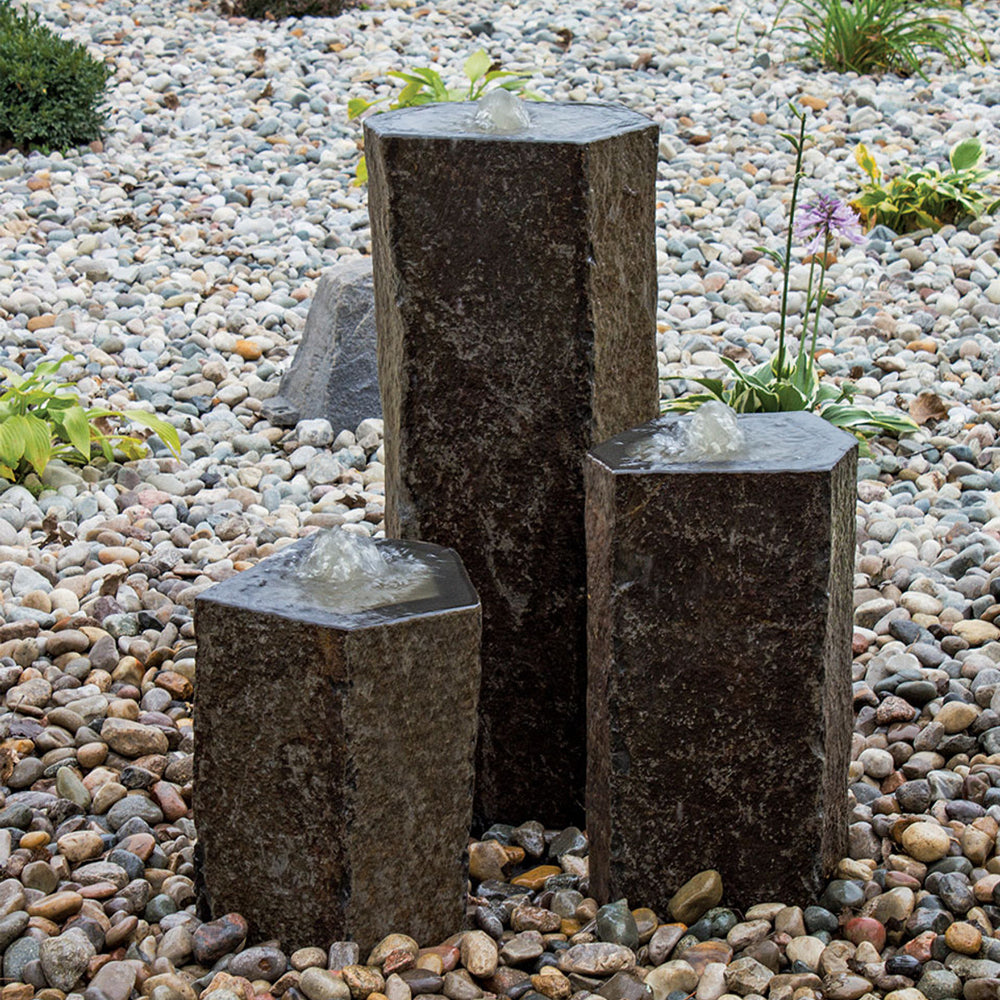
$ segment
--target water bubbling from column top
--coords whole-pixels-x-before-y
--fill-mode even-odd
[[[745,434],[738,424],[736,412],[722,401],[711,401],[703,404],[696,410],[688,427],[684,456],[686,460],[703,460],[714,461],[727,460],[744,453],[746,442]]]
[[[437,591],[431,568],[411,556],[395,555],[379,548],[373,540],[338,528],[317,532],[313,545],[296,570],[295,575],[299,584],[308,588],[312,596],[319,597],[334,610],[345,613],[352,613],[386,605],[435,597]]]
[[[530,126],[531,118],[526,102],[507,90],[500,88],[489,92],[476,102],[474,125],[483,131],[499,134],[507,134],[517,132]]]
[[[711,401],[700,405],[686,425],[674,423],[659,430],[636,447],[632,457],[647,461],[659,461],[679,464],[702,461],[711,462],[729,461],[746,455],[747,449],[746,435],[739,424],[734,410],[720,401]]]

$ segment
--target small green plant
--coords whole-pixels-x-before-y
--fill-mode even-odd
[[[862,186],[862,193],[852,204],[868,227],[878,224],[885,225],[899,234],[925,228],[938,229],[942,226],[974,219],[985,212],[995,212],[1000,205],[1000,199],[993,200],[979,185],[994,175],[994,171],[982,169],[984,150],[979,138],[970,137],[954,145],[949,154],[950,171],[944,172],[933,165],[913,170],[884,182],[882,172],[873,156],[863,144],[858,145],[855,155],[857,161],[869,178]]]
[[[386,75],[404,81],[404,88],[387,107],[379,109],[373,113],[427,104],[478,100],[492,85],[528,97],[536,97],[526,89],[529,74],[503,70],[496,66],[487,52],[481,48],[468,57],[462,68],[469,85],[449,89],[438,72],[428,67],[419,67],[406,72],[392,70]],[[390,98],[384,98],[368,101],[362,98],[351,98],[348,103],[348,120],[354,120]],[[367,169],[363,155],[358,163],[354,187],[367,183]]]
[[[721,358],[733,377],[728,381],[704,377],[690,379],[706,389],[664,402],[663,411],[689,412],[714,399],[741,413],[812,411],[831,423],[863,438],[880,431],[900,433],[918,430],[912,419],[853,403],[853,389],[848,383],[838,385],[822,380],[816,370],[815,354],[821,308],[827,297],[826,275],[835,250],[844,238],[856,244],[864,241],[857,216],[838,199],[822,196],[804,208],[801,220],[796,219],[803,156],[809,137],[805,133],[806,114],[793,106],[791,110],[799,122],[798,134],[784,133],[796,153],[789,222],[783,253],[761,248],[783,271],[778,348],[774,357],[751,370],[740,369],[731,359]],[[798,352],[794,362],[787,358],[788,304],[794,236],[812,238],[804,250],[809,266],[805,308]]]
[[[41,22],[37,14],[16,12],[7,0],[0,0],[0,149],[14,147],[26,152],[33,148],[62,151],[99,138],[105,117],[102,101],[113,69],[89,55],[84,46],[58,36]]]
[[[38,363],[30,374],[23,376],[1,368],[7,385],[0,397],[0,476],[11,481],[22,481],[29,471],[41,476],[50,460],[57,458],[71,464],[84,465],[91,461],[95,450],[111,462],[116,448],[128,459],[138,458],[147,452],[143,439],[115,430],[116,423],[132,423],[151,428],[175,454],[179,456],[180,444],[176,429],[161,418],[142,410],[120,412],[98,407],[85,408],[81,405],[72,383],[58,380],[59,369],[74,356],[65,354],[61,359]]]
[[[840,72],[851,71],[861,74],[888,72],[904,75],[917,74],[924,78],[923,60],[928,52],[939,52],[954,66],[961,66],[969,59],[989,57],[985,45],[978,38],[975,52],[969,39],[974,35],[968,15],[951,0],[782,0],[774,27],[797,34],[807,53],[827,69]],[[792,8],[786,24],[781,20],[791,4]]]
[[[334,17],[340,15],[345,10],[356,5],[352,0],[223,0],[220,6],[224,15],[239,16],[257,20],[281,20],[291,17]]]

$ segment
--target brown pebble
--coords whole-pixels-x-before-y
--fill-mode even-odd
[[[238,339],[234,348],[235,353],[245,360],[252,361],[258,360],[262,355],[262,351],[259,346],[251,341],[244,339]]]
[[[83,898],[77,891],[65,890],[45,897],[26,907],[29,916],[35,916],[44,917],[58,922],[78,912],[83,904]]]
[[[99,742],[91,742],[79,747],[77,751],[77,760],[83,768],[90,769],[99,766],[103,764],[108,754],[108,748],[106,744]]]
[[[945,942],[951,950],[962,954],[971,955],[978,954],[982,945],[982,933],[971,924],[961,921],[950,924],[945,933]]]

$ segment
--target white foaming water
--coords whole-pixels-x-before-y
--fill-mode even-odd
[[[746,437],[739,425],[735,411],[720,401],[712,401],[704,404],[696,410],[688,426],[683,456],[685,460],[696,460],[723,461],[742,454],[746,446]]]
[[[746,455],[747,445],[745,433],[739,425],[735,411],[721,401],[713,401],[700,405],[686,425],[675,423],[659,430],[635,448],[633,457],[646,461],[680,463],[703,461],[714,462],[725,461]]]
[[[339,612],[351,613],[386,605],[430,598],[437,595],[432,569],[411,556],[394,554],[378,547],[372,539],[335,528],[317,532],[313,546],[295,571],[298,582],[307,587],[311,595]]]
[[[502,89],[496,89],[486,94],[477,101],[477,107],[473,123],[483,131],[503,134],[516,132],[528,127],[532,123],[526,102],[509,91]]]

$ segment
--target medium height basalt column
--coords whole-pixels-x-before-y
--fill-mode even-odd
[[[582,463],[588,446],[656,415],[658,394],[655,346],[656,284],[654,222],[657,127],[646,118],[617,106],[528,103],[531,125],[513,134],[489,134],[474,126],[475,104],[430,105],[376,115],[366,123],[380,381],[386,434],[386,528],[389,536],[425,539],[459,549],[483,605],[483,664],[475,814],[480,823],[540,818],[552,824],[582,821],[585,766],[585,572]]]
[[[614,438],[591,451],[586,468],[589,591],[588,798],[591,890],[596,899],[641,898],[661,914],[679,885],[705,868],[720,871],[728,904],[743,907],[764,899],[804,905],[820,890],[824,874],[847,852],[847,775],[852,727],[850,655],[856,456],[856,440],[811,413],[740,416],[746,439],[744,454],[721,462],[655,458],[650,446],[656,432],[691,418],[664,418]]]
[[[197,600],[198,688],[196,703],[195,807],[199,836],[199,906],[206,919],[236,910],[249,920],[252,939],[278,938],[288,950],[350,938],[365,952],[390,931],[406,932],[423,944],[436,944],[460,925],[465,912],[479,665],[480,614],[476,595],[455,552],[432,545],[399,541],[367,542],[369,564],[356,575],[331,585],[328,572],[302,577],[303,565],[320,543],[314,535],[203,593]],[[396,569],[414,574],[414,586],[394,591]],[[389,579],[370,575],[386,559],[391,559]]]

